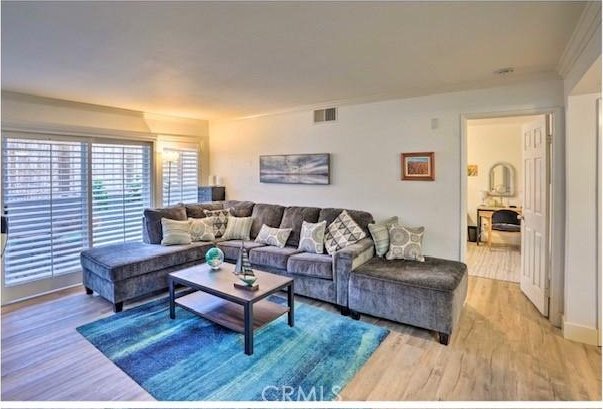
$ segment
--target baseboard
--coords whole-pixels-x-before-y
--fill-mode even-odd
[[[564,338],[574,341],[580,342],[591,345],[598,345],[599,338],[598,329],[564,321],[563,324],[563,332]]]
[[[4,303],[2,303],[2,306],[5,306],[18,303],[50,294],[64,290],[84,285],[80,281],[80,283],[70,285],[59,288],[46,291],[16,299],[8,301]]]

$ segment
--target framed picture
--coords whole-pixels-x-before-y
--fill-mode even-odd
[[[478,165],[468,165],[467,170],[467,175],[471,177],[472,176],[478,176]]]
[[[401,153],[401,163],[402,171],[401,180],[427,181],[431,181],[435,180],[435,169],[434,152],[417,152],[415,153]]]
[[[325,153],[323,154],[303,154],[281,155],[264,155],[260,156],[260,182],[265,183],[297,184],[326,185],[330,183],[330,154]]]

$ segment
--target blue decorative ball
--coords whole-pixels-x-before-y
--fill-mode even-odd
[[[213,247],[206,252],[205,258],[207,263],[212,269],[216,270],[220,268],[224,261],[224,253],[218,247]]]

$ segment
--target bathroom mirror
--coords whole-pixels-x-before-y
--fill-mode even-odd
[[[489,196],[515,196],[514,187],[515,171],[512,165],[504,162],[500,162],[493,165],[490,170],[489,177]]]

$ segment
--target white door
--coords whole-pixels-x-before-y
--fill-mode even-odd
[[[544,316],[548,316],[549,298],[549,286],[548,273],[549,269],[548,208],[549,187],[548,176],[548,148],[551,137],[551,127],[547,116],[542,116],[538,120],[523,127],[524,202],[523,207],[523,220],[521,229],[522,241],[521,260],[522,268],[520,284],[521,290]]]

